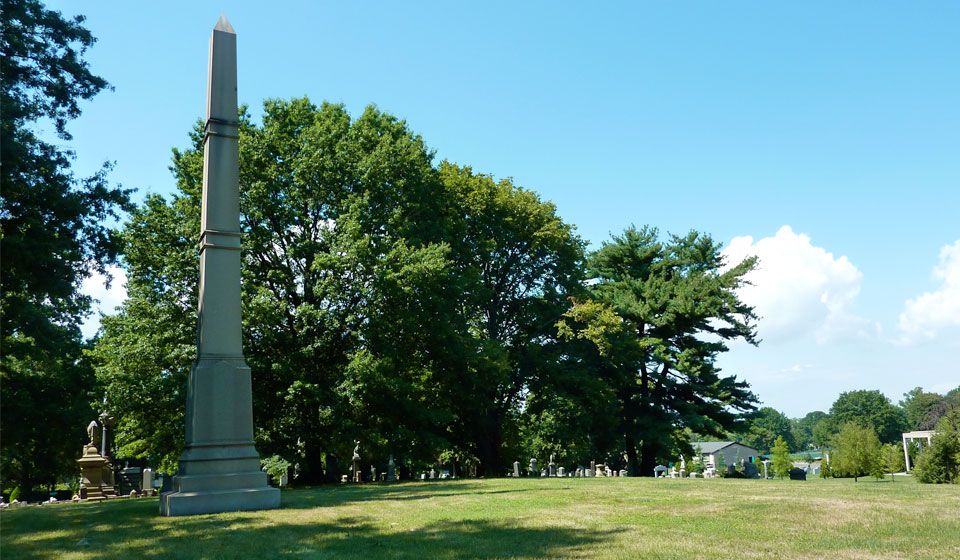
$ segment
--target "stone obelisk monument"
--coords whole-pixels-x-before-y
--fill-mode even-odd
[[[241,280],[238,168],[238,135],[236,34],[227,19],[222,16],[214,28],[210,42],[201,226],[199,245],[200,261],[198,352],[189,376],[187,392],[185,446],[171,491],[162,493],[160,503],[161,513],[166,516],[277,508],[280,501],[279,490],[268,486],[253,440],[251,373],[242,353],[240,284]]]

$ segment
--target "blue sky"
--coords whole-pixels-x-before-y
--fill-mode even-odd
[[[942,392],[960,384],[956,356],[960,348],[960,33],[960,4],[953,2],[874,3],[646,2],[600,5],[489,1],[472,7],[450,3],[198,2],[131,3],[58,1],[47,4],[67,14],[83,13],[98,42],[87,56],[92,68],[116,87],[85,105],[83,117],[72,123],[77,172],[90,174],[104,159],[117,161],[113,179],[140,192],[171,193],[170,148],[187,146],[187,132],[204,110],[207,44],[210,31],[222,11],[239,33],[239,96],[257,116],[263,98],[301,96],[344,103],[356,115],[370,102],[404,119],[443,157],[516,182],[557,203],[560,214],[594,245],[631,224],[652,224],[666,231],[702,230],[729,245],[731,258],[758,253],[763,267],[744,296],[762,312],[760,348],[736,347],[720,363],[749,381],[764,402],[793,416],[828,407],[842,390],[876,387],[895,400],[915,385]],[[87,286],[109,309],[123,293],[104,293],[94,278]]]

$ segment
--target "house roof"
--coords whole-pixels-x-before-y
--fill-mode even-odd
[[[724,441],[720,442],[696,442],[690,443],[695,450],[699,448],[702,454],[712,454],[731,445],[738,444],[742,446],[758,452],[756,449],[738,442],[732,441]]]

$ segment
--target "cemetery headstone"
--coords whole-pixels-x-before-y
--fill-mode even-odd
[[[153,496],[153,483],[154,481],[152,468],[147,468],[143,469],[142,476],[141,486],[142,490],[146,496]]]
[[[518,479],[520,476],[520,465],[519,461],[514,461],[513,466],[513,477],[517,477]]]
[[[141,468],[137,467],[131,467],[127,466],[120,470],[120,494],[129,494],[131,490],[140,491],[142,480],[142,475]]]
[[[388,482],[392,482],[397,480],[396,473],[396,467],[394,457],[392,454],[389,457],[387,470],[386,481]]]

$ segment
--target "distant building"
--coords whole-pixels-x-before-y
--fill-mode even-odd
[[[738,458],[750,463],[759,462],[760,451],[756,449],[738,442],[726,441],[728,442],[694,442],[691,444],[695,452],[699,452],[706,466],[716,466],[719,461],[719,456],[723,455],[725,465],[734,465]]]

